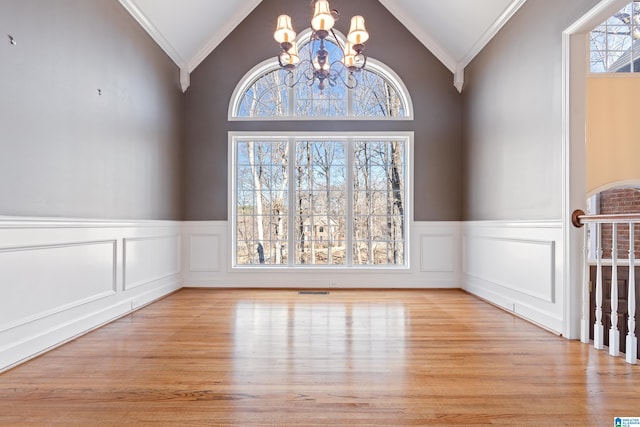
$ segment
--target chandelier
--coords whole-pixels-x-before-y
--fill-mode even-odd
[[[311,87],[317,80],[318,88],[321,92],[325,89],[327,84],[332,87],[336,85],[339,79],[347,88],[354,89],[357,85],[357,80],[352,73],[362,70],[366,63],[366,57],[362,52],[369,37],[363,17],[358,15],[352,17],[346,44],[343,46],[334,31],[333,26],[339,18],[339,11],[331,9],[327,0],[315,0],[314,7],[314,12],[311,22],[312,31],[309,41],[309,56],[303,59],[299,56],[296,40],[296,33],[293,29],[290,16],[286,15],[280,15],[277,20],[277,27],[273,37],[280,45],[282,50],[278,57],[280,67],[288,72],[287,84],[292,87],[304,79]],[[330,34],[341,52],[341,59],[332,60],[324,42]],[[293,74],[295,69],[299,70],[297,77]]]

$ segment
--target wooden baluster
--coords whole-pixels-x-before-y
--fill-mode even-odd
[[[634,224],[632,221],[629,225],[629,271],[628,294],[628,333],[626,339],[626,360],[628,363],[635,364],[637,363],[637,338],[635,335],[635,329],[636,325],[635,318],[636,301],[635,282],[635,249]]]
[[[617,310],[618,306],[618,290],[617,267],[618,256],[617,245],[617,223],[612,223],[612,239],[611,260],[612,258],[611,285],[610,295],[611,297],[611,327],[609,333],[609,353],[613,356],[619,356],[620,340],[620,333],[618,329],[618,314]]]
[[[590,302],[590,282],[589,257],[589,226],[584,227],[584,237],[583,260],[583,274],[582,297],[582,308],[581,331],[581,342],[589,344],[590,340],[589,334]]]
[[[602,276],[602,256],[603,252],[602,248],[601,235],[602,224],[598,222],[596,229],[596,254],[597,258],[596,279],[596,293],[595,297],[596,303],[595,312],[594,335],[594,347],[597,349],[604,349],[604,328],[602,322],[602,301],[603,297]]]

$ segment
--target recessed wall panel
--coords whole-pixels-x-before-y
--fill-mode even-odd
[[[44,246],[30,246],[10,248],[0,248],[0,283],[2,287],[2,297],[0,301],[0,331],[107,295],[115,293],[115,245],[115,241],[94,242]]]
[[[180,273],[180,254],[179,247],[180,245],[179,236],[166,236],[143,238],[132,238],[124,239],[124,286],[125,290],[131,289],[151,282],[160,279]]]
[[[421,261],[421,271],[426,272],[446,272],[451,273],[457,270],[457,264],[459,245],[457,240],[458,236],[451,234],[434,234],[432,235],[421,235],[421,249],[420,253]]]
[[[220,263],[219,259],[220,255],[220,235],[212,235],[198,234],[190,236],[190,251],[189,270],[195,272],[213,272],[220,271]]]
[[[554,302],[555,246],[554,241],[542,241],[512,238],[473,236],[467,239],[467,253],[475,255],[467,257],[465,273],[488,282],[549,302]]]

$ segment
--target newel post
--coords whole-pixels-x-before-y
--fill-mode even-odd
[[[635,276],[635,247],[634,224],[632,221],[629,225],[629,269],[628,302],[628,333],[626,339],[626,360],[628,363],[635,364],[637,363],[637,338],[635,334],[636,325],[635,316],[636,305]]]
[[[585,226],[584,230],[583,241],[583,254],[582,258],[583,266],[583,272],[581,292],[582,305],[581,306],[581,319],[580,323],[581,333],[580,331],[581,342],[587,344],[590,342],[589,329],[590,328],[589,321],[590,316],[589,309],[590,302],[589,293],[589,267],[587,262],[589,253],[588,234],[588,230]],[[584,226],[580,219],[580,216],[585,215],[584,211],[578,209],[572,212],[571,221],[576,228],[580,228]]]

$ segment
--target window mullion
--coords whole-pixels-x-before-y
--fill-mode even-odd
[[[296,154],[296,142],[294,137],[288,137],[288,154],[289,158],[288,165],[288,175],[289,185],[287,186],[288,190],[288,200],[289,204],[288,211],[288,237],[287,241],[288,255],[288,260],[287,265],[291,267],[295,265],[295,248],[296,242],[295,235],[296,205],[296,191],[295,170],[297,157]]]
[[[295,92],[294,87],[289,87],[288,90],[289,94],[288,99],[288,115],[292,118],[295,114],[295,102],[296,100],[294,99],[296,91]]]
[[[354,157],[354,145],[353,138],[348,138],[345,140],[346,146],[346,153],[347,157],[346,162],[346,167],[347,179],[345,191],[346,206],[345,237],[345,258],[347,266],[353,266],[353,239],[354,227],[353,214],[354,210],[353,205],[353,191]]]

